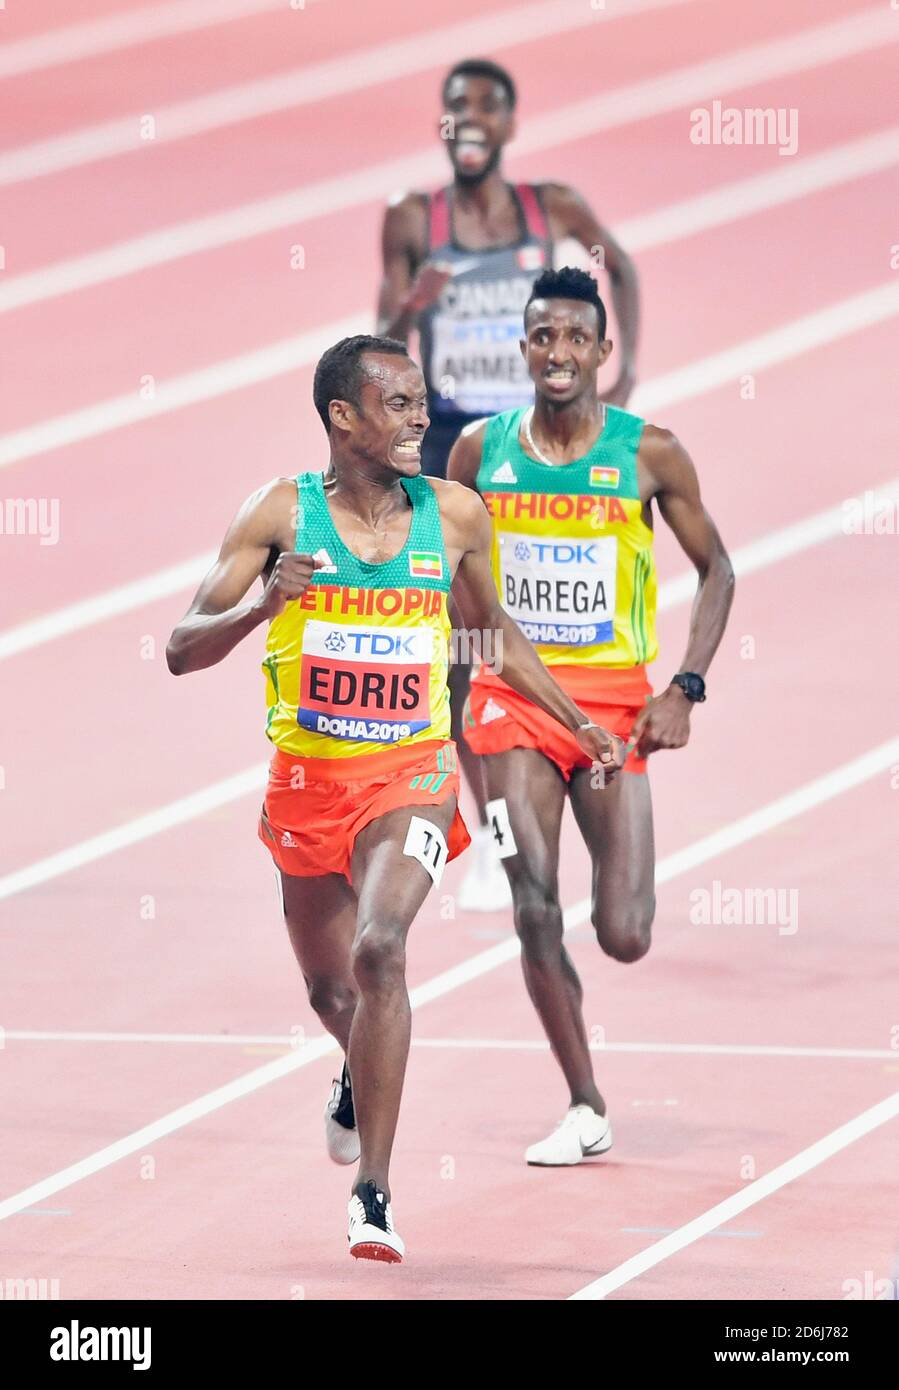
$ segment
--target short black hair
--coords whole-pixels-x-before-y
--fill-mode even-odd
[[[596,279],[581,269],[570,267],[564,267],[557,270],[547,268],[535,281],[524,311],[525,328],[527,321],[527,313],[531,303],[536,300],[558,298],[577,300],[591,304],[596,308],[600,341],[606,338],[607,316],[605,305],[599,295]]]
[[[492,80],[502,87],[510,109],[515,109],[517,102],[517,93],[514,81],[506,69],[489,59],[474,58],[460,61],[450,70],[444,80],[442,88],[442,98],[446,103],[450,84],[455,77],[462,76],[484,77]]]
[[[360,334],[345,338],[326,350],[316,365],[313,384],[313,398],[316,409],[328,433],[331,426],[328,406],[333,399],[346,400],[358,408],[361,404],[360,393],[364,378],[362,364],[363,354],[371,353],[409,356],[407,346],[394,338]]]

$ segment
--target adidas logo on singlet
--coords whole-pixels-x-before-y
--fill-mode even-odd
[[[507,716],[507,711],[490,697],[485,704],[483,712],[481,716],[481,723],[484,724],[503,717]]]
[[[507,459],[503,464],[496,469],[492,475],[490,481],[495,482],[517,483],[518,480],[510,462]]]
[[[321,562],[321,566],[317,573],[336,573],[337,568],[325,547],[321,547],[318,551],[314,553],[313,558]]]

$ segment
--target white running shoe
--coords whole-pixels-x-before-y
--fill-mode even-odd
[[[327,1149],[330,1158],[337,1164],[346,1165],[357,1162],[360,1156],[361,1148],[355,1118],[350,1080],[346,1062],[344,1062],[341,1077],[334,1080],[332,1091],[325,1110],[325,1126]]]
[[[501,860],[497,857],[495,840],[490,826],[479,826],[473,833],[468,870],[459,889],[458,905],[461,910],[491,912],[502,910],[512,905],[512,894]]]
[[[612,1131],[608,1117],[599,1115],[588,1104],[580,1104],[570,1108],[551,1135],[526,1149],[526,1161],[529,1165],[546,1166],[571,1166],[579,1163],[585,1158],[601,1154],[607,1151],[612,1146]]]
[[[361,1191],[352,1196],[348,1205],[349,1230],[348,1235],[350,1253],[353,1257],[393,1263],[401,1262],[405,1253],[404,1243],[394,1229],[391,1208],[384,1195],[372,1180],[362,1185]]]

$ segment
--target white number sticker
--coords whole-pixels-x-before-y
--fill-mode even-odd
[[[447,844],[443,834],[439,827],[418,816],[412,816],[403,849],[404,854],[417,860],[429,875],[435,886],[439,884],[448,856]]]
[[[497,798],[486,803],[485,812],[495,843],[497,856],[501,859],[517,854],[517,847],[511,827],[507,804],[505,798]]]

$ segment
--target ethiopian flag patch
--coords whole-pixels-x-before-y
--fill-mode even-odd
[[[591,466],[590,473],[590,487],[598,487],[619,488],[620,469],[598,466]]]
[[[429,578],[439,580],[443,578],[443,566],[442,557],[439,552],[409,552],[409,568],[410,576],[416,578]]]

